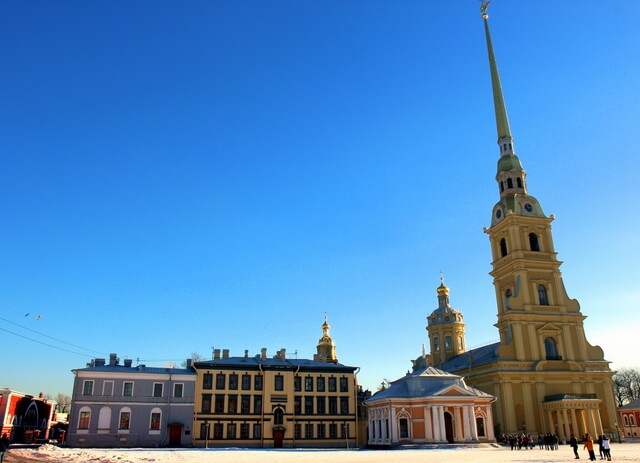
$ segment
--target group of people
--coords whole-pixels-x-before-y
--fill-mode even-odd
[[[584,444],[582,448],[588,451],[590,461],[597,461],[594,448],[594,444],[598,444],[600,460],[606,460],[611,461],[610,442],[609,438],[605,435],[599,435],[595,442],[588,432],[583,439]],[[578,441],[575,435],[571,434],[569,445],[573,448],[575,459],[579,459],[578,448]]]
[[[542,449],[551,450],[558,450],[559,437],[555,434],[538,435],[537,440],[530,434],[521,433],[521,434],[502,435],[499,441],[507,442],[511,445],[511,450],[534,449],[537,444],[542,451]]]

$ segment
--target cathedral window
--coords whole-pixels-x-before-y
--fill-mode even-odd
[[[542,285],[538,285],[538,289],[539,305],[549,305],[549,304],[546,287],[545,286],[541,284]]]
[[[549,360],[556,360],[559,358],[557,353],[556,344],[554,340],[549,337],[544,340],[546,359]]]
[[[519,177],[516,178],[517,186],[518,188],[522,188],[522,179]]]
[[[500,240],[500,244],[501,256],[504,257],[508,254],[507,245],[506,241],[504,238]]]
[[[539,252],[540,250],[539,242],[538,237],[535,233],[530,233],[529,236],[529,242],[531,251]]]
[[[282,408],[276,408],[274,411],[274,425],[283,425],[284,421],[284,412]]]
[[[507,181],[507,187],[508,189],[512,189],[513,187],[513,180],[510,178],[508,178]]]

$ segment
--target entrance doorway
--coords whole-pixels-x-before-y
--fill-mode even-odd
[[[169,442],[169,446],[180,446],[181,444],[182,424],[176,423],[168,425]]]
[[[444,416],[445,426],[445,430],[446,438],[447,442],[452,443],[454,442],[453,421],[451,414],[445,411]]]
[[[280,430],[274,430],[273,433],[274,444],[274,448],[282,448],[283,446],[284,434],[284,430],[278,429]]]

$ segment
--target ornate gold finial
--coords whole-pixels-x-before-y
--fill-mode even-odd
[[[480,10],[482,15],[483,19],[487,19],[488,17],[488,13],[487,15],[486,11],[488,7],[491,2],[491,0],[479,0],[481,4]]]
[[[440,271],[440,277],[441,285],[445,286],[444,285],[444,276],[443,271]]]

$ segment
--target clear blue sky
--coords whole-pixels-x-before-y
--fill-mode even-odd
[[[230,349],[232,355],[284,348],[304,359],[313,356],[327,311],[340,362],[361,367],[360,382],[369,389],[404,374],[427,340],[425,318],[437,305],[435,290],[443,270],[453,306],[465,313],[468,346],[476,347],[498,339],[488,237],[483,232],[499,194],[494,178],[498,153],[484,32],[477,1],[120,1],[112,2],[4,0],[0,5],[0,317],[0,386],[28,392],[70,393],[74,369],[111,352],[155,365],[181,361],[195,351],[210,356],[212,346]],[[639,3],[635,0],[538,2],[494,0],[490,8],[490,23],[516,148],[526,170],[529,189],[548,214],[555,214],[554,236],[568,294],[581,302],[588,340],[603,347],[614,368],[638,365],[632,340],[640,321],[637,176],[639,171],[640,60]]]

